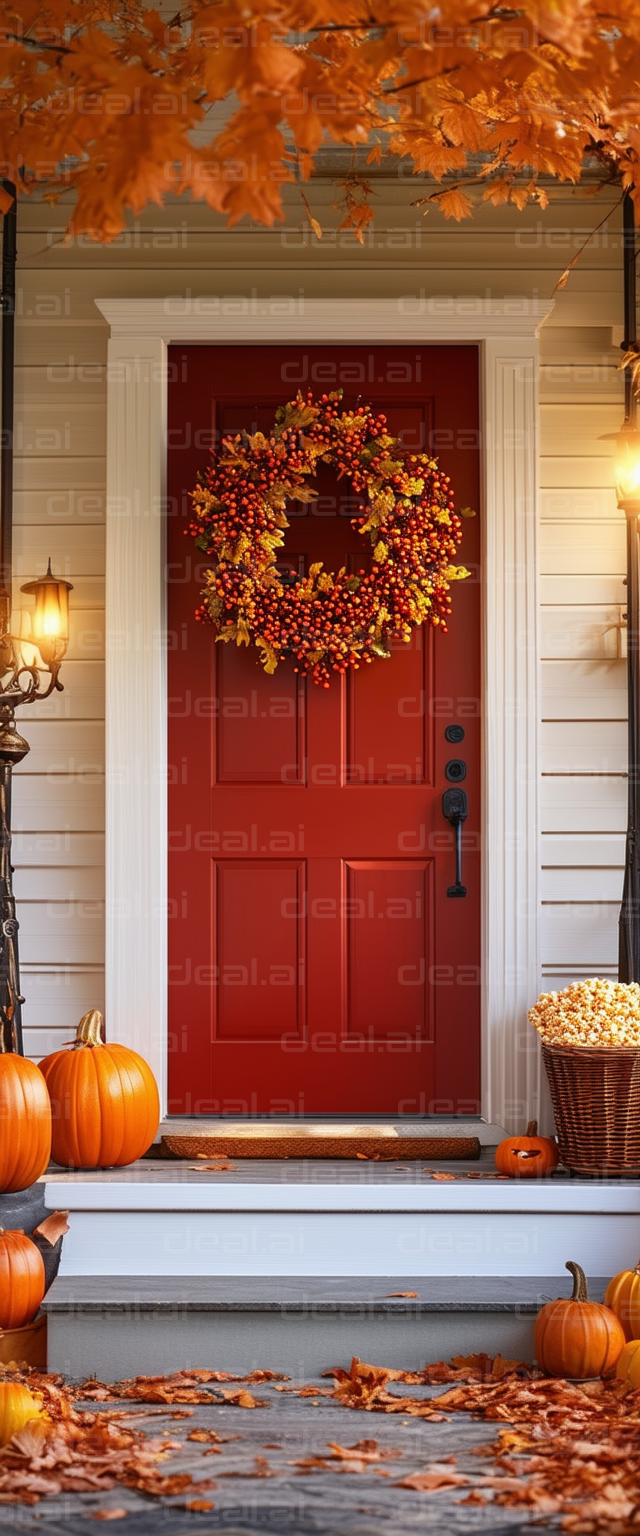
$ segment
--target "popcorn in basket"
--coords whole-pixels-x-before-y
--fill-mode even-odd
[[[527,1017],[541,1038],[542,1052],[554,1111],[561,1161],[574,1172],[591,1175],[640,1175],[640,985],[590,977],[558,991],[541,995]]]
[[[591,978],[572,984],[560,991],[542,994],[527,1016],[545,1044],[561,1046],[596,1047],[640,1047],[640,986],[636,983],[621,983],[599,978]]]

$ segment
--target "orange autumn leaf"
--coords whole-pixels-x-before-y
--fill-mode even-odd
[[[266,1458],[256,1454],[251,1470],[245,1470],[241,1469],[222,1472],[218,1475],[222,1478],[235,1479],[233,1478],[246,1479],[256,1478],[261,1479],[271,1478],[277,1475],[270,1466]]]
[[[386,1298],[418,1298],[419,1293],[412,1291],[405,1291],[401,1292],[386,1293]]]
[[[67,1219],[69,1215],[69,1211],[56,1211],[44,1219],[34,1231],[32,1236],[41,1236],[51,1247],[55,1246],[59,1239],[69,1231],[69,1224]]]
[[[236,1171],[237,1165],[223,1160],[217,1160],[214,1162],[199,1162],[195,1165],[189,1165],[187,1171],[206,1172],[221,1172]]]
[[[468,1484],[469,1478],[463,1475],[449,1472],[445,1470],[429,1470],[421,1473],[417,1472],[408,1476],[393,1486],[413,1489],[417,1491],[436,1491],[442,1488]]]

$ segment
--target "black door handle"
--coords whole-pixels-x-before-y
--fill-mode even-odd
[[[468,814],[468,805],[466,792],[458,788],[449,788],[444,793],[442,799],[443,816],[448,820],[454,829],[456,842],[456,875],[455,884],[448,887],[447,894],[448,898],[466,897],[467,889],[462,883],[462,825]]]

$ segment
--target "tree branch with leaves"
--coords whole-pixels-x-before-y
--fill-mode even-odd
[[[4,178],[18,184],[21,195],[41,188],[51,198],[74,191],[73,231],[109,241],[150,202],[162,203],[168,194],[190,194],[235,223],[245,215],[266,226],[283,217],[283,184],[307,179],[321,150],[336,145],[360,149],[371,165],[390,155],[437,184],[416,201],[457,220],[471,215],[475,202],[546,205],[546,179],[577,182],[587,156],[601,164],[603,177],[640,197],[640,5],[636,0],[548,0],[511,7],[477,0],[443,0],[435,12],[430,0],[195,0],[167,17],[135,0],[4,0],[0,22],[0,158]],[[361,239],[371,213],[368,197],[348,188],[345,217]]]

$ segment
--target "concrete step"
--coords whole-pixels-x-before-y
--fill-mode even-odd
[[[419,1367],[430,1361],[478,1351],[532,1361],[534,1320],[539,1307],[554,1296],[570,1294],[571,1281],[565,1276],[494,1277],[449,1275],[425,1280],[421,1274],[331,1279],[239,1275],[203,1278],[94,1275],[58,1278],[45,1299],[49,1340],[48,1368],[77,1378],[94,1373],[103,1381],[201,1366],[243,1374],[257,1368],[285,1372],[294,1379],[313,1378],[337,1363],[347,1366],[352,1356],[402,1369]],[[601,1301],[607,1281],[597,1277],[588,1283],[592,1299]],[[393,1291],[415,1292],[415,1296],[390,1296]]]
[[[561,1174],[537,1181],[499,1180],[491,1176],[492,1158],[488,1151],[484,1163],[450,1164],[451,1175],[443,1181],[441,1165],[435,1176],[419,1164],[240,1160],[233,1171],[211,1172],[196,1164],[145,1161],[118,1171],[46,1175],[46,1206],[70,1210],[70,1230],[64,1241],[61,1275],[167,1276],[395,1277],[399,1283],[408,1271],[418,1276],[564,1276],[565,1260],[576,1259],[588,1273],[600,1274],[605,1253],[610,1274],[637,1261],[640,1244],[640,1180],[583,1180]]]

